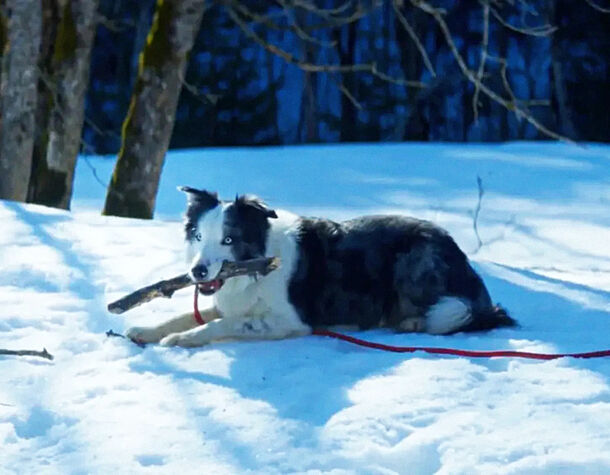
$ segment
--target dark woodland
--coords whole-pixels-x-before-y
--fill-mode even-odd
[[[0,98],[0,198],[37,203],[65,209],[70,208],[74,172],[79,153],[118,156],[102,213],[109,215],[152,218],[165,155],[169,148],[277,145],[311,143],[351,142],[556,140],[581,142],[610,141],[610,0],[399,0],[1,0],[0,5],[0,48],[2,55]]]
[[[397,21],[389,1],[366,17],[337,29],[312,30],[318,42],[296,41],[293,35],[260,26],[257,31],[266,39],[315,63],[338,61],[345,64],[375,61],[382,72],[424,82],[426,88],[410,88],[386,82],[361,73],[307,73],[267,51],[243,35],[220,5],[209,5],[189,59],[185,86],[181,92],[170,148],[359,141],[495,141],[548,138],[503,107],[481,96],[478,122],[474,116],[472,102],[474,87],[463,77],[433,21],[423,12],[402,7],[414,29],[418,32],[437,74],[433,79],[409,37]],[[583,0],[533,1],[539,10],[535,14],[505,7],[510,23],[537,25],[548,23],[558,28],[553,34],[541,36],[518,34],[496,23],[491,25],[490,55],[507,58],[509,65],[508,79],[517,97],[532,102],[531,113],[550,128],[577,141],[610,141],[610,16],[592,8]],[[99,25],[92,58],[91,80],[87,100],[84,138],[90,152],[109,154],[118,152],[121,141],[121,126],[128,107],[137,70],[137,57],[145,42],[154,9],[155,0],[101,0],[100,11],[107,21]],[[447,10],[447,20],[461,52],[475,69],[479,61],[482,35],[482,15],[479,1],[435,1]],[[241,2],[263,16],[278,10],[277,2],[251,1]],[[330,8],[345,2],[315,2]],[[346,86],[354,100],[341,93],[339,85]],[[490,81],[500,81],[498,73]],[[491,71],[499,65],[490,63]]]

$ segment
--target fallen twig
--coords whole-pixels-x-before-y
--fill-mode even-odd
[[[125,335],[115,332],[111,329],[110,328],[107,332],[106,330],[106,336],[109,337],[117,337],[125,339],[128,339]],[[143,342],[131,339],[130,340],[138,346],[142,348],[146,346]]]
[[[484,194],[484,190],[480,176],[477,176],[478,196],[478,200],[476,208],[474,212],[473,221],[473,228],[477,239],[478,245],[475,251],[475,253],[479,251],[483,244],[478,231],[478,219],[480,212],[481,208],[481,204],[482,198]]]
[[[174,292],[184,288],[195,284],[186,273],[168,280],[164,280],[138,290],[108,305],[108,311],[117,314],[121,314],[134,307],[142,304],[159,297],[171,298]],[[280,263],[279,258],[271,257],[273,258],[260,258],[237,262],[233,262],[225,261],[216,279],[220,279],[225,280],[233,277],[247,275],[266,275],[279,267]]]
[[[0,349],[0,355],[26,356],[32,356],[44,358],[49,360],[53,360],[55,358],[43,347],[43,351],[31,350],[14,350]]]

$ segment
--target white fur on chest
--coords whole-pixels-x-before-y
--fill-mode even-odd
[[[255,279],[251,277],[238,277],[227,280],[223,286],[214,296],[215,306],[221,315],[223,319],[230,319],[250,321],[256,320],[261,324],[274,328],[280,326],[277,330],[283,333],[288,330],[292,333],[307,333],[311,328],[302,322],[293,306],[288,300],[288,284],[296,263],[297,255],[297,245],[295,236],[298,217],[287,212],[278,211],[278,218],[271,221],[266,246],[266,257],[279,257],[281,262],[280,267],[266,276]]]

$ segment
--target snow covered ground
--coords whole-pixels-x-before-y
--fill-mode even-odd
[[[522,327],[456,336],[397,335],[378,330],[358,334],[366,339],[397,345],[447,346],[470,349],[516,349],[551,352],[575,352],[610,348],[610,147],[515,143],[506,145],[376,145],[207,150],[174,152],[168,157],[159,194],[157,219],[148,222],[99,216],[105,190],[93,175],[92,166],[103,183],[109,179],[113,161],[94,157],[78,162],[73,213],[0,201],[0,348],[46,348],[57,357],[53,362],[34,358],[0,357],[0,473],[362,473],[366,474],[495,473],[610,473],[610,359],[539,362],[513,359],[475,359],[384,353],[316,336],[273,342],[216,343],[198,351],[152,346],[142,349],[119,338],[106,338],[104,331],[161,321],[191,308],[191,292],[180,292],[171,300],[155,301],[117,317],[106,312],[107,303],[141,286],[182,272],[180,216],[185,198],[174,187],[181,184],[217,189],[224,198],[243,192],[258,193],[273,206],[341,219],[367,213],[398,212],[429,219],[447,227],[481,272],[495,300],[506,306]],[[477,202],[477,174],[485,190],[478,224],[483,246],[479,251],[471,220]]]

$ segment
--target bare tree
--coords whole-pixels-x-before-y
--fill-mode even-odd
[[[34,145],[30,178],[30,184],[28,184],[28,201],[32,201],[33,188],[31,185],[32,179],[38,168],[38,164],[46,162],[46,150],[48,139],[47,129],[51,110],[53,103],[53,96],[50,92],[49,86],[52,73],[52,64],[53,50],[60,22],[61,7],[58,0],[42,1],[42,34],[38,67],[39,71],[37,107],[35,117],[35,126]]]
[[[312,73],[328,73],[333,77],[340,77],[342,124],[349,126],[341,131],[342,140],[353,139],[353,125],[359,105],[356,95],[365,91],[354,91],[356,81],[350,81],[357,74],[369,74],[382,81],[407,88],[424,89],[438,79],[421,38],[432,29],[452,57],[463,82],[474,87],[471,108],[473,122],[477,120],[482,99],[494,104],[494,108],[503,108],[548,137],[561,140],[569,139],[546,126],[529,108],[549,101],[532,101],[517,97],[511,87],[510,72],[506,58],[492,56],[489,47],[492,35],[500,29],[514,35],[548,36],[555,30],[528,0],[478,0],[482,22],[480,53],[475,63],[459,48],[447,18],[450,13],[427,0],[346,0],[334,8],[319,7],[325,3],[312,0],[278,0],[267,10],[258,4],[234,0],[214,0],[248,39],[306,73],[306,94],[312,95]],[[138,77],[128,115],[124,123],[121,150],[107,194],[104,214],[152,218],[161,170],[170,139],[178,96],[182,85],[187,55],[192,46],[204,8],[204,0],[158,0],[155,16],[147,44],[141,55]],[[375,61],[363,63],[357,61],[356,47],[357,23],[383,6],[387,6],[390,1],[396,27],[404,30],[401,38],[412,42],[401,61],[411,67],[403,68],[402,73],[418,75],[414,77],[392,74],[381,69]],[[260,34],[263,29],[280,31],[307,45],[296,54],[271,41],[271,35]],[[409,94],[410,108],[417,109],[419,100],[438,94],[430,87],[430,94]],[[320,48],[335,48],[335,56],[317,54]],[[424,83],[421,79],[424,67],[431,79]],[[415,126],[421,127],[422,118],[414,117]],[[335,58],[318,64],[316,58]],[[307,97],[308,102],[315,106],[314,98]],[[521,23],[513,23],[514,18],[521,18]],[[412,55],[419,55],[419,60],[414,61]]]
[[[39,122],[38,134],[46,140],[35,159],[29,186],[28,201],[61,208],[68,209],[71,201],[74,172],[81,141],[81,136],[84,118],[84,105],[89,76],[90,60],[96,25],[96,16],[99,0],[73,0],[64,2],[50,60],[50,75],[42,79],[51,103],[47,122]]]
[[[2,126],[0,141],[0,198],[22,201],[26,199],[34,142],[34,133],[38,75],[37,60],[40,49],[42,26],[41,0],[6,0],[7,24],[7,40],[2,67],[1,104]]]
[[[317,76],[309,72],[303,72],[303,93],[301,98],[301,102],[299,124],[299,132],[306,142],[314,142],[318,141],[317,118],[318,111],[316,101],[317,93]],[[315,49],[311,42],[306,39],[300,39],[300,45],[305,62],[314,62]],[[299,23],[306,23],[308,12],[301,10],[297,12]]]
[[[553,104],[557,111],[558,129],[569,136],[575,137],[576,133],[576,129],[572,120],[567,102],[568,98],[564,76],[561,46],[561,33],[559,29],[553,35],[551,39],[551,84]],[[555,4],[555,0],[549,0],[547,5],[549,21],[555,24],[557,16],[557,8]]]
[[[138,75],[128,113],[123,126],[122,145],[112,179],[108,189],[103,213],[107,215],[127,216],[151,219],[153,214],[160,175],[173,128],[175,113],[189,54],[199,27],[205,6],[204,0],[158,0],[155,15],[146,46],[141,54]]]
[[[123,126],[122,145],[107,194],[103,214],[151,219],[153,215],[160,174],[172,131],[178,98],[181,89],[189,51],[192,47],[204,10],[204,0],[176,0],[172,2],[158,0],[154,18],[147,44],[141,54],[139,71],[128,114]],[[368,72],[378,77],[393,81],[399,84],[412,85],[411,81],[391,78],[376,68],[375,64],[320,64],[309,63],[272,44],[268,43],[249,27],[248,22],[263,23],[267,27],[281,30],[285,29],[300,37],[315,42],[304,29],[292,22],[287,26],[275,24],[271,19],[259,15],[248,8],[246,3],[235,0],[217,0],[226,10],[229,16],[246,36],[272,53],[310,73],[326,71],[335,73]],[[327,23],[327,27],[334,28],[351,24],[370,12],[359,5],[348,14],[343,14],[345,7],[333,10],[318,9],[307,1],[295,0],[278,2],[284,10],[299,8],[310,12]]]
[[[416,9],[409,11],[411,18],[407,18],[404,5],[398,0],[392,0],[392,6],[395,12],[396,37],[400,52],[401,66],[407,77],[412,78],[421,77],[424,65],[433,79],[437,76],[429,56],[423,46],[421,38],[425,32],[426,20],[424,13]],[[399,139],[418,140],[426,140],[428,133],[427,126],[419,105],[421,89],[412,88],[407,91],[408,115],[401,125],[403,129],[399,135]]]
[[[354,85],[355,81],[354,73],[347,71],[342,74],[341,87],[345,88],[341,97],[341,113],[340,140],[343,142],[352,142],[357,140],[358,134],[356,129],[358,109],[352,94],[355,89]],[[333,34],[335,41],[340,64],[347,65],[356,63],[356,48],[357,34],[357,21],[349,23],[345,28],[337,28],[333,30]]]

